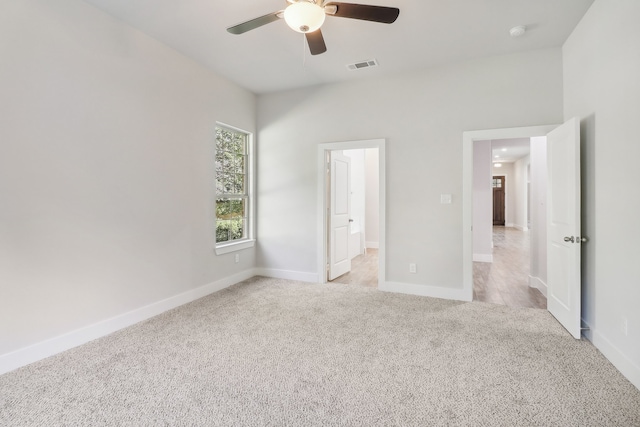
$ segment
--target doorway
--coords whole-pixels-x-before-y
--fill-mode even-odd
[[[543,206],[548,217],[544,226],[536,224],[534,212],[540,208],[534,197],[531,219],[532,229],[538,229],[538,236],[545,239],[544,245],[537,241],[537,249],[544,251],[543,257],[536,254],[540,261],[546,260],[544,266],[545,280],[530,276],[530,285],[543,290],[539,285],[544,285],[544,292],[547,297],[547,310],[578,340],[581,335],[581,244],[588,240],[581,235],[580,222],[581,215],[580,186],[580,120],[574,117],[559,125],[463,132],[463,296],[470,302],[473,298],[473,279],[474,211],[473,207],[474,163],[474,144],[486,140],[526,137],[548,141],[544,146],[548,180]],[[528,212],[526,202],[524,213]],[[535,193],[533,187],[531,193]]]
[[[368,209],[376,218],[370,220],[368,229],[366,219],[362,212],[351,219],[348,240],[352,249],[347,249],[356,269],[352,274],[348,273],[337,278],[339,283],[347,282],[356,283],[365,280],[372,286],[382,287],[385,282],[385,170],[385,140],[380,138],[375,140],[353,141],[319,144],[318,149],[318,230],[317,234],[318,242],[318,277],[320,284],[328,281],[328,271],[331,260],[330,251],[332,247],[331,238],[331,205],[330,201],[331,187],[331,170],[330,153],[338,151],[349,154],[349,150],[364,150],[366,160],[366,152],[373,154],[368,159],[377,172],[377,188],[366,198],[366,184],[359,188],[358,202],[375,200],[377,206]],[[375,266],[377,271],[377,277],[372,279],[370,272],[364,274],[372,262]],[[372,229],[370,225],[378,223]],[[367,210],[365,205],[362,210]]]
[[[379,154],[377,148],[337,150],[329,152],[330,173],[326,174],[329,180],[326,203],[329,207],[327,216],[329,273],[327,280],[334,283],[362,285],[377,288],[378,284],[378,238],[379,234],[378,217],[379,204],[378,195],[379,180],[378,175],[378,160]],[[344,220],[338,213],[340,205],[348,211]],[[341,169],[346,173],[340,174]],[[342,200],[346,196],[349,200]],[[346,262],[339,259],[346,258]]]
[[[474,166],[474,143],[495,140],[544,137],[558,126],[552,125],[550,126],[543,126],[464,132],[463,137],[463,259],[463,287],[465,296],[468,301],[473,300],[474,281],[473,274],[473,261],[479,259],[474,252],[474,235],[479,231],[477,225],[474,221],[474,210],[477,206],[474,194],[475,173]],[[527,218],[515,220],[509,218],[524,218],[528,213],[526,190],[528,183],[526,178],[520,181],[515,181],[507,176],[504,183],[505,189],[511,186],[523,186],[523,196],[522,203],[516,203],[516,200],[510,200],[509,194],[505,194],[505,226],[511,225],[523,232],[528,230],[528,222]],[[494,158],[489,150],[487,157],[486,181],[487,185],[493,182],[491,177],[501,175],[491,168]],[[492,214],[490,210],[493,206],[490,201],[488,218],[485,227],[490,240],[489,246],[493,244],[493,233]],[[543,281],[536,280],[536,277],[528,277],[528,286],[539,289],[545,295],[545,289],[541,289]],[[535,234],[531,233],[529,237],[536,249],[535,254],[537,261],[540,254],[538,250],[541,243]],[[537,272],[538,265],[531,260],[532,271]],[[487,261],[492,261],[491,249]]]
[[[544,224],[532,231],[529,223],[531,178],[533,178],[533,187],[537,188],[546,182],[546,140],[529,138],[510,138],[474,142],[474,229],[473,300],[494,303],[515,307],[546,308],[546,299],[539,289],[531,286],[535,263],[531,253],[535,253],[539,239],[531,239],[539,233],[547,233]]]

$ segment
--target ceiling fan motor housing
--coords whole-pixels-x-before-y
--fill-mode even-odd
[[[287,0],[289,4],[285,9],[261,16],[245,22],[226,28],[229,33],[238,35],[278,20],[284,18],[288,26],[295,31],[304,34],[312,55],[317,55],[326,52],[326,45],[320,28],[324,22],[326,15],[389,24],[395,22],[399,14],[399,8],[359,4],[337,2],[330,0]]]

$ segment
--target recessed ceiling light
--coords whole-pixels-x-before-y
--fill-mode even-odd
[[[501,151],[505,152],[506,150],[507,152],[507,148],[502,148]]]
[[[498,155],[493,156],[496,158],[497,158],[501,157]]]
[[[526,27],[522,25],[518,26],[516,26],[510,29],[509,32],[511,37],[519,37],[523,35],[526,31]]]
[[[500,163],[494,163],[493,166],[496,167],[502,167],[502,164]]]

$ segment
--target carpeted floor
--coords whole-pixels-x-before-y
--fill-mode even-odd
[[[545,310],[511,308],[483,303],[464,303],[380,292],[370,288],[337,284],[317,285],[274,279],[254,278],[119,332],[7,374],[0,376],[0,426],[200,425],[291,426],[640,426],[640,393],[587,341],[575,341]]]

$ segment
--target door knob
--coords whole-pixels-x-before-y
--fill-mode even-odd
[[[574,242],[574,237],[572,236],[568,237],[564,237],[564,241],[567,242],[575,243]]]

